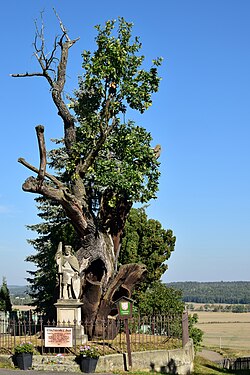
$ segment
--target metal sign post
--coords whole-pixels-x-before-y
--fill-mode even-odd
[[[130,338],[129,333],[128,320],[126,317],[124,320],[124,324],[126,339],[127,346],[128,358],[128,363],[130,370],[132,367],[132,357],[131,353]]]
[[[128,364],[131,369],[132,367],[132,359],[130,342],[129,329],[128,322],[128,318],[131,318],[132,316],[133,301],[127,297],[123,297],[119,299],[116,302],[118,308],[118,312],[119,318],[123,320],[124,321],[124,325],[126,340],[127,346],[128,360]]]

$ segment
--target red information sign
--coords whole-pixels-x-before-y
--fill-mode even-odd
[[[73,341],[72,328],[60,327],[45,327],[45,347],[72,347],[73,345]]]

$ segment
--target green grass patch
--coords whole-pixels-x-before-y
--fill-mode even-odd
[[[240,370],[234,371],[221,368],[220,366],[215,363],[208,360],[198,355],[195,357],[194,366],[194,371],[191,375],[218,375],[222,374],[241,375],[249,375],[250,371],[248,370]]]
[[[227,374],[229,373],[227,370],[223,369],[218,365],[198,355],[195,357],[194,366],[194,370],[193,375],[201,375],[205,374],[209,375],[220,374]]]
[[[12,365],[10,357],[6,356],[0,356],[0,368],[8,369],[12,369],[13,371],[13,365]]]

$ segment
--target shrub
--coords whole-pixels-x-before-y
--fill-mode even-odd
[[[97,347],[93,347],[86,345],[85,346],[81,347],[83,346],[80,347],[80,355],[84,357],[95,358],[99,358],[100,354],[99,355],[98,349]]]
[[[22,342],[22,343],[16,346],[15,349],[15,354],[26,353],[32,353],[34,352],[34,348],[32,343],[30,342]]]

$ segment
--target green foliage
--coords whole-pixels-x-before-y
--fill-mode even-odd
[[[159,281],[152,283],[152,286],[148,287],[145,293],[140,295],[138,307],[140,314],[149,315],[172,315],[180,316],[184,310],[184,303],[182,300],[182,292],[176,289],[167,287],[166,285]],[[203,331],[195,326],[198,322],[198,314],[188,315],[189,337],[193,339],[195,351],[199,350],[200,346],[202,342],[203,335]],[[176,318],[176,326],[171,328],[180,333],[180,326]]]
[[[158,281],[149,286],[145,293],[140,295],[139,304],[139,310],[141,314],[150,315],[154,315],[175,314],[182,313],[184,309],[184,304],[182,301],[182,293],[179,291],[172,288],[167,288],[166,285],[159,281]]]
[[[198,351],[200,348],[203,338],[203,336],[204,332],[200,329],[194,326],[198,323],[198,316],[195,312],[195,314],[191,315],[188,316],[189,328],[189,337],[192,338],[195,350],[196,351]]]
[[[157,168],[159,164],[155,157],[154,152],[150,145],[151,137],[149,133],[141,127],[135,126],[133,122],[129,121],[128,124],[120,124],[116,126],[116,131],[112,132],[92,166],[86,174],[85,178],[94,186],[96,191],[100,192],[111,189],[114,193],[126,196],[128,200],[133,201],[147,202],[149,200],[156,197],[155,193],[157,190],[159,176],[160,174]],[[109,201],[110,206],[116,202]]]
[[[33,353],[34,351],[34,347],[32,343],[30,342],[22,342],[22,343],[16,346],[15,346],[14,350],[15,354],[28,353]]]
[[[99,209],[100,201],[105,191],[112,190],[113,196],[108,202],[110,206],[116,206],[118,197],[125,197],[128,202],[146,202],[155,197],[160,173],[158,169],[159,165],[151,144],[151,134],[142,127],[135,125],[133,121],[125,121],[125,114],[128,107],[142,113],[152,105],[152,93],[158,91],[160,80],[157,69],[161,64],[162,58],[155,59],[152,63],[152,67],[147,71],[142,66],[144,56],[138,55],[141,45],[138,38],[132,40],[132,24],[127,22],[122,17],[117,21],[108,21],[102,29],[100,25],[96,27],[98,34],[96,38],[97,48],[94,53],[83,51],[83,73],[79,80],[79,88],[75,92],[75,97],[70,99],[69,107],[74,111],[77,119],[76,128],[76,142],[72,145],[70,153],[66,153],[64,148],[50,151],[51,165],[59,170],[65,171],[64,177],[69,183],[81,177],[87,190],[88,200],[93,211]],[[86,167],[79,172],[79,166],[87,161]]]
[[[96,39],[97,49],[93,54],[89,51],[83,51],[83,66],[84,73],[79,82],[79,90],[76,94],[77,100],[73,101],[71,105],[81,119],[87,117],[93,118],[93,113],[103,115],[105,115],[106,105],[106,100],[112,96],[112,100],[110,104],[109,109],[113,116],[126,111],[126,104],[142,113],[152,104],[151,93],[158,91],[160,79],[157,74],[157,67],[162,63],[162,58],[155,59],[149,71],[142,69],[141,66],[144,60],[144,55],[138,55],[142,45],[137,37],[131,42],[133,24],[125,21],[124,18],[118,18],[118,25],[115,31],[116,20],[107,21],[104,27],[97,25],[96,28],[98,32]]]
[[[97,347],[86,345],[80,347],[80,355],[84,357],[93,358],[99,358],[100,354]]]
[[[147,265],[147,274],[143,282],[139,287],[143,293],[151,283],[159,280],[168,267],[167,267],[166,263],[174,249],[176,239],[173,235],[173,231],[163,229],[160,222],[152,219],[148,219],[145,208],[136,209],[132,208],[129,216],[126,222],[119,258],[119,262],[122,264],[131,263],[141,263]]]
[[[4,276],[3,280],[2,285],[0,289],[0,310],[2,310],[6,312],[11,312],[12,310],[12,305],[11,303],[9,290],[7,286],[6,278]]]

